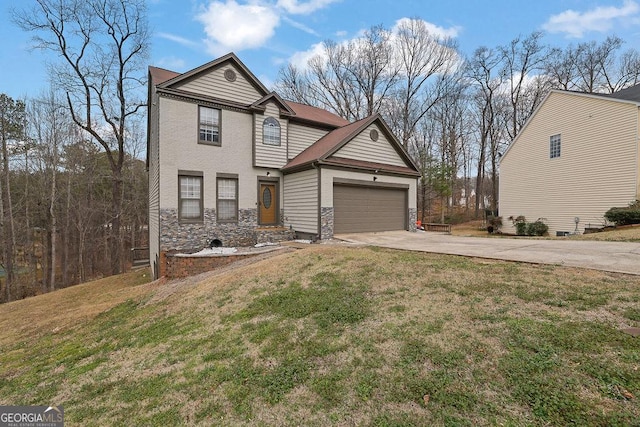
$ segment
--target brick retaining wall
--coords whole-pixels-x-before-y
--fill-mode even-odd
[[[195,256],[185,256],[182,254],[176,254],[164,253],[165,262],[164,265],[165,269],[164,274],[166,278],[182,278],[195,275],[222,267],[237,261],[254,257],[269,252],[280,249],[278,246],[274,248],[267,248],[255,251],[243,253]]]

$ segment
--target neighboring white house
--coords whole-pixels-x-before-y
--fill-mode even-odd
[[[550,92],[519,133],[502,158],[500,164],[499,212],[504,224],[503,231],[515,232],[508,217],[525,216],[528,222],[544,218],[549,227],[549,233],[583,231],[585,227],[599,227],[605,224],[604,213],[611,207],[627,205],[640,197],[640,152],[639,147],[640,89],[640,85],[608,95],[598,95],[554,90]]]
[[[226,246],[250,246],[258,242],[288,239],[297,236],[322,239],[332,238],[334,233],[393,230],[415,230],[418,169],[378,114],[353,123],[325,110],[285,100],[267,89],[235,55],[231,53],[183,74],[149,66],[148,117],[148,142],[150,255],[154,278],[163,274],[165,254],[176,251],[197,251],[214,243]]]

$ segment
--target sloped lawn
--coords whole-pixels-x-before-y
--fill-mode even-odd
[[[296,252],[284,254],[220,274],[208,274],[182,281],[146,283],[139,273],[120,277],[128,286],[86,284],[71,297],[64,294],[74,288],[0,307],[0,404],[64,405],[67,425],[332,425],[397,426],[470,425],[533,425],[626,426],[640,423],[640,339],[621,332],[622,328],[640,325],[640,278],[610,273],[369,248],[314,245]],[[55,310],[47,310],[43,300],[56,304]],[[90,301],[101,305],[92,311]]]

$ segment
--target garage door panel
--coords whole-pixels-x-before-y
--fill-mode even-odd
[[[407,199],[406,190],[400,189],[391,189],[371,187],[334,185],[334,233],[402,230],[406,229],[406,213]]]

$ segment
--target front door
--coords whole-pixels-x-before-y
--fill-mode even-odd
[[[277,200],[276,183],[269,183],[261,182],[259,188],[259,223],[262,225],[275,225],[277,222]]]

